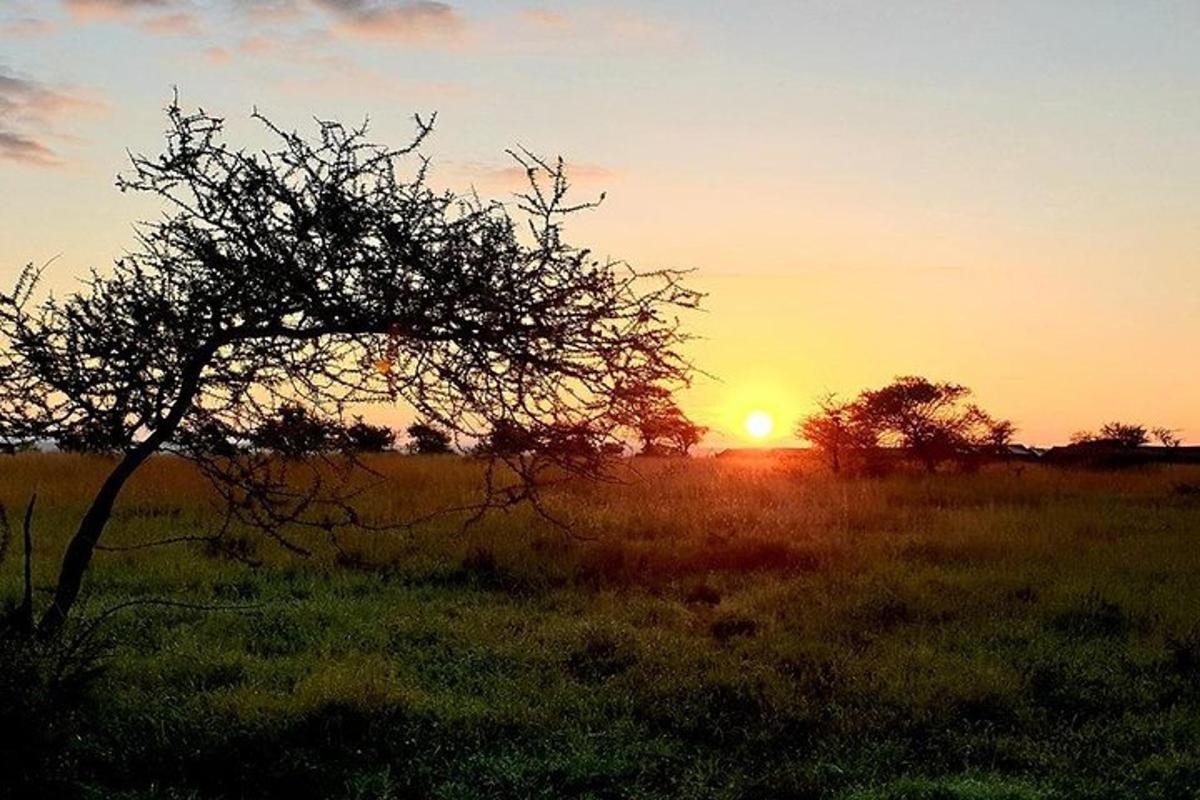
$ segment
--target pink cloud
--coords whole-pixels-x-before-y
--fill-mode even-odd
[[[147,31],[158,34],[179,35],[196,35],[200,33],[202,27],[198,18],[193,14],[186,12],[176,12],[158,16],[150,17],[140,23],[140,27]]]
[[[241,41],[238,46],[238,50],[241,52],[254,55],[264,54],[275,50],[278,46],[278,42],[263,36],[251,36]]]
[[[179,5],[175,0],[63,0],[67,10],[74,16],[81,18],[121,18],[144,11],[166,10]]]
[[[316,4],[336,17],[334,30],[345,35],[361,38],[406,41],[446,40],[456,38],[464,32],[466,25],[461,15],[451,5],[433,0],[405,0],[401,2],[371,2],[364,0],[314,0]]]
[[[630,46],[656,46],[674,44],[678,39],[679,31],[675,26],[660,18],[652,17],[635,10],[604,9],[594,8],[569,12],[540,7],[524,9],[514,18],[519,24],[515,35],[530,34],[542,42],[558,42],[572,46],[583,44],[601,45],[607,48]]]
[[[99,107],[99,102],[81,96],[50,88],[34,80],[7,73],[0,69],[0,114],[8,118],[43,124],[50,118],[72,111]]]
[[[49,167],[59,166],[63,163],[60,157],[52,150],[42,143],[15,131],[0,127],[0,160],[10,161],[32,166]]]
[[[272,22],[284,21],[294,19],[302,15],[302,10],[297,0],[233,0],[234,6],[253,20]]]
[[[46,142],[47,138],[65,138],[60,134],[53,133],[53,127],[64,117],[80,111],[99,108],[101,104],[93,99],[46,86],[34,80],[0,70],[0,159],[36,166],[56,166],[64,162]]]
[[[204,57],[211,63],[217,65],[224,65],[229,63],[232,59],[232,54],[228,49],[221,47],[209,47],[204,52]]]
[[[41,35],[51,33],[56,29],[56,25],[51,21],[32,17],[23,17],[0,24],[0,36],[9,36],[20,37]]]
[[[532,26],[549,30],[564,30],[572,26],[566,15],[560,12],[542,8],[525,9],[520,14],[521,19]]]

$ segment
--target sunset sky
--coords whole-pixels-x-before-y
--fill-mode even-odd
[[[161,147],[162,108],[177,86],[183,102],[229,117],[231,139],[263,141],[248,115],[254,105],[283,125],[304,127],[315,116],[356,122],[369,115],[376,139],[401,144],[411,134],[411,114],[439,111],[432,182],[503,197],[515,187],[504,149],[517,144],[569,159],[581,197],[609,191],[603,207],[575,223],[574,240],[642,267],[690,267],[709,301],[689,323],[702,336],[691,352],[707,373],[684,397],[684,407],[722,443],[744,439],[743,421],[755,409],[774,416],[779,442],[819,393],[852,393],[908,372],[968,384],[985,407],[1018,423],[1018,440],[1047,444],[1115,418],[1179,428],[1195,443],[1200,434],[1200,2],[1082,0],[979,2],[766,2],[408,2],[401,0],[0,0],[0,279],[9,282],[23,264],[61,256],[51,269],[51,285],[63,289],[89,266],[102,266],[132,243],[131,222],[156,207],[112,188],[129,150],[155,152]]]

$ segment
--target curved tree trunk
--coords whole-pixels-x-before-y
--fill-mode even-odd
[[[146,449],[143,445],[126,455],[108,476],[88,508],[68,546],[63,559],[52,605],[43,614],[38,627],[39,634],[48,637],[58,633],[78,596],[84,575],[90,563],[96,545],[111,515],[115,501],[125,483],[159,445],[155,444],[152,449]]]
[[[37,633],[46,638],[56,635],[62,628],[77,598],[96,546],[110,517],[116,500],[126,482],[147,459],[172,437],[191,406],[199,390],[201,374],[207,361],[215,351],[215,346],[209,345],[198,350],[197,355],[182,372],[179,395],[158,427],[144,440],[129,450],[105,480],[82,519],[64,554],[53,602],[40,619]]]

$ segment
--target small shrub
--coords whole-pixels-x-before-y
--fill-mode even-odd
[[[223,536],[215,537],[206,541],[203,550],[206,556],[219,560],[239,562],[257,566],[261,563],[258,558],[258,542],[245,533],[232,533]]]
[[[1005,593],[1005,598],[1021,604],[1030,604],[1036,602],[1039,596],[1038,592],[1033,586],[1026,584]]]
[[[492,550],[486,547],[474,547],[460,561],[458,575],[462,583],[484,590],[497,591],[512,589],[521,586],[525,583],[500,564]]]
[[[722,597],[719,591],[709,585],[701,583],[694,586],[689,590],[685,596],[685,600],[688,604],[699,605],[715,606],[720,604]]]
[[[889,631],[915,620],[916,614],[907,601],[890,593],[877,593],[869,596],[855,608],[852,615],[855,623],[854,629],[861,631]]]
[[[1176,674],[1186,678],[1195,678],[1200,677],[1200,628],[1181,636],[1171,635],[1166,641],[1170,667]]]
[[[754,636],[758,630],[758,623],[752,619],[740,616],[730,616],[714,621],[710,626],[710,634],[719,641],[725,642],[735,637],[742,636]]]
[[[65,772],[61,767],[69,744],[80,729],[85,706],[100,672],[100,659],[104,651],[85,642],[64,637],[45,642],[29,638],[5,626],[0,632],[0,726],[5,743],[0,750],[0,781],[15,797],[52,798],[64,796],[66,789],[54,777]]]

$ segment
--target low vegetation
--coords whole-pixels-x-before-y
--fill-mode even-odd
[[[125,488],[74,619],[53,641],[0,643],[0,725],[22,735],[0,754],[5,783],[17,796],[117,798],[532,798],[1183,798],[1200,793],[1200,498],[1200,467],[1168,466],[1109,472],[993,465],[968,474],[841,478],[806,460],[634,459],[616,484],[568,483],[545,497],[572,537],[526,507],[487,516],[464,533],[451,517],[405,532],[304,533],[307,559],[235,527],[219,538],[207,483],[183,459],[152,457]],[[33,523],[34,582],[43,605],[64,546],[112,461],[98,456],[29,453],[0,458],[0,495],[16,533],[32,486],[40,495]],[[359,498],[364,516],[404,517],[472,500],[482,464],[457,456],[363,455],[384,481]],[[19,534],[0,568],[4,601],[19,604],[22,588]],[[142,545],[183,535],[198,540],[155,548]]]

